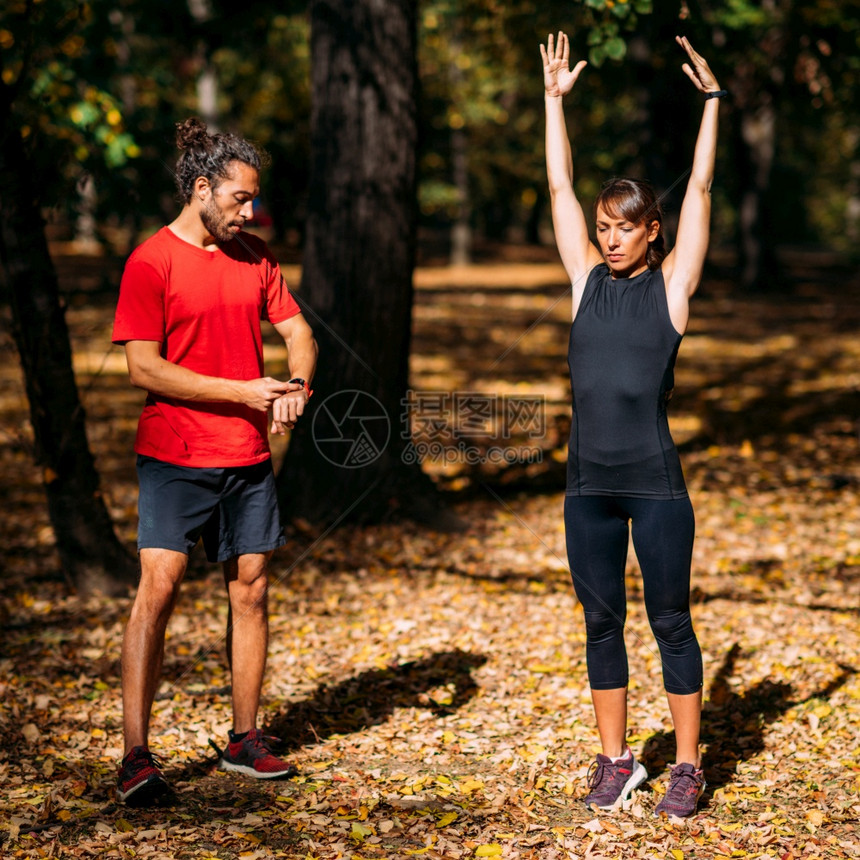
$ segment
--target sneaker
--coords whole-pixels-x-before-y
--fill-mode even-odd
[[[235,740],[235,732],[229,731],[229,743],[221,753],[220,768],[228,770],[236,771],[255,778],[286,778],[295,776],[298,772],[295,766],[279,758],[272,753],[271,745],[279,742],[277,738],[266,736],[260,729],[253,729],[239,740]]]
[[[613,810],[619,807],[648,776],[644,766],[635,760],[632,751],[628,748],[625,757],[615,762],[609,757],[600,753],[590,767],[587,778],[590,791],[584,800],[587,807],[595,806],[603,810]]]
[[[672,766],[668,788],[663,798],[657,806],[655,811],[657,815],[664,814],[681,818],[688,817],[695,812],[697,804],[706,787],[703,771],[688,763]]]
[[[144,746],[135,746],[123,759],[118,769],[116,797],[119,801],[133,807],[153,806],[171,794],[171,789],[161,772],[161,762]]]

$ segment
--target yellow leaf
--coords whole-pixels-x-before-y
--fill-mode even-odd
[[[682,850],[678,849],[671,849],[671,853],[675,860],[684,860],[684,854]]]
[[[806,812],[806,820],[816,827],[820,827],[826,819],[825,813],[818,809],[814,809]]]
[[[127,820],[123,818],[116,819],[115,825],[118,832],[125,833],[132,832],[136,829],[133,824]]]
[[[456,740],[456,736],[453,732],[449,731],[445,731],[442,736],[442,742],[447,745],[450,744]]]
[[[480,857],[491,857],[500,856],[502,853],[502,846],[497,843],[492,843],[490,844],[484,844],[477,847],[475,851],[475,856]]]
[[[354,821],[352,825],[351,834],[350,833],[352,839],[357,842],[362,842],[369,836],[373,835],[374,831],[371,827],[366,826],[356,821]]]
[[[483,781],[470,779],[463,783],[461,787],[462,791],[467,794],[483,788],[484,786]]]
[[[456,812],[448,812],[441,816],[438,821],[436,825],[437,828],[442,828],[446,827],[456,820],[458,816]]]

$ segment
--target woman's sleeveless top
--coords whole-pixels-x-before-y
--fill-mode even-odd
[[[687,492],[678,454],[668,428],[667,407],[674,385],[674,364],[682,338],[671,322],[662,271],[647,271],[629,279],[613,279],[605,263],[592,268],[570,333],[569,356],[573,411],[569,447],[566,494],[577,496],[621,496],[658,499],[685,499]]]

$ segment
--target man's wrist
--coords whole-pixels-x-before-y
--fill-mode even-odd
[[[289,384],[300,384],[304,389],[307,399],[309,399],[313,393],[308,384],[306,380],[300,377],[295,377],[289,380]]]

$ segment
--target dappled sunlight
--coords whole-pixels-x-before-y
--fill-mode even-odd
[[[446,407],[461,395],[484,404],[541,404],[513,429],[494,411],[467,441],[480,458],[445,459],[462,427],[443,427],[442,454],[423,463],[467,529],[447,535],[408,522],[345,528],[324,536],[298,521],[271,567],[271,646],[262,710],[267,727],[280,733],[302,773],[295,781],[251,786],[215,771],[207,740],[222,740],[230,721],[229,676],[223,655],[225,612],[220,575],[196,553],[169,631],[166,665],[153,716],[152,739],[180,793],[173,817],[195,823],[169,837],[192,858],[203,838],[234,852],[261,845],[285,856],[313,841],[321,858],[334,838],[372,857],[376,838],[414,855],[443,844],[447,857],[469,857],[486,844],[499,856],[554,857],[586,845],[593,856],[618,857],[643,841],[661,856],[716,849],[725,856],[776,854],[839,857],[855,837],[860,685],[860,445],[857,408],[858,306],[834,294],[821,298],[840,312],[814,313],[807,297],[754,298],[732,295],[728,281],[712,281],[694,304],[693,321],[679,356],[670,415],[697,514],[692,608],[705,659],[704,759],[709,788],[698,816],[683,826],[658,822],[651,816],[675,748],[660,679],[660,664],[644,609],[635,553],[629,556],[630,742],[648,767],[651,780],[617,816],[596,815],[581,805],[588,765],[599,746],[585,673],[584,631],[570,585],[561,512],[570,410],[566,356],[569,322],[564,283],[549,266],[418,270],[410,385],[414,396],[438,396]],[[35,851],[59,827],[64,846],[84,840],[96,854],[134,830],[141,851],[162,832],[164,812],[138,812],[133,825],[110,797],[120,751],[119,649],[129,602],[70,595],[58,569],[16,356],[4,332],[0,365],[0,464],[3,470],[4,601],[0,613],[5,632],[0,722],[21,732],[36,753],[6,772],[7,816]],[[128,385],[122,351],[109,343],[114,297],[92,287],[101,282],[87,261],[85,290],[76,291],[73,263],[63,269],[77,378],[106,501],[122,540],[135,544],[137,491],[132,446],[144,394]],[[537,451],[533,461],[489,462],[492,447]],[[274,376],[283,369],[283,350],[269,331],[265,354]],[[277,463],[286,443],[277,437],[272,448]]]

